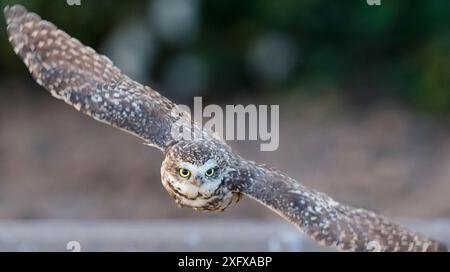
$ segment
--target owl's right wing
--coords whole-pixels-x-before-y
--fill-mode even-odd
[[[243,160],[242,165],[231,183],[235,190],[248,196],[266,206],[296,226],[307,235],[323,246],[336,247],[342,251],[447,251],[446,246],[422,235],[409,230],[373,212],[340,204],[325,194],[307,188],[295,180],[273,169],[269,169],[255,163]]]
[[[84,45],[47,21],[43,20],[37,15],[28,11],[19,5],[3,9],[7,20],[7,31],[15,52],[21,57],[35,80],[55,97],[66,102],[82,112],[98,120],[128,132],[143,139],[149,144],[164,150],[168,144],[174,141],[171,132],[172,125],[184,115],[184,120],[190,120],[189,116],[177,109],[175,104],[149,87],[142,85],[123,74],[107,57],[98,54],[91,48]]]

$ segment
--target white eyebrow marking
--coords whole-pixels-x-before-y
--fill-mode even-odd
[[[218,165],[216,161],[212,159],[209,160],[202,165],[204,166],[199,167],[199,172],[204,173],[208,170],[217,166]]]

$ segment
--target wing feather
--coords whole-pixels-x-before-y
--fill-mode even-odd
[[[43,20],[37,15],[28,11],[19,4],[12,7],[6,7],[4,11],[7,22],[7,31],[15,52],[21,57],[35,80],[55,97],[64,101],[84,113],[99,121],[106,123],[144,139],[147,143],[164,150],[170,142],[174,140],[171,135],[171,126],[183,114],[185,119],[189,119],[185,114],[180,112],[172,102],[147,86],[142,85],[126,76],[105,56],[96,53],[92,48],[85,46],[79,41],[71,37],[48,21]]]
[[[323,246],[335,247],[342,251],[448,251],[444,245],[421,234],[416,233],[393,222],[384,217],[364,209],[359,209],[340,204],[325,194],[307,188],[295,180],[275,170],[266,168],[251,162],[245,162],[238,172],[233,182],[238,191],[252,198],[273,210],[278,214],[298,227],[306,234]]]

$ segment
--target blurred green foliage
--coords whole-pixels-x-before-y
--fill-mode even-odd
[[[450,0],[399,0],[393,1],[381,0],[382,6],[368,6],[365,0],[341,1],[317,0],[260,0],[250,1],[210,0],[198,2],[200,29],[191,41],[178,44],[161,43],[159,50],[149,76],[156,81],[163,76],[161,69],[172,56],[183,52],[198,55],[206,62],[208,69],[208,91],[221,95],[246,92],[252,94],[264,91],[290,92],[299,91],[315,94],[321,94],[330,90],[339,92],[357,105],[365,105],[383,98],[393,98],[410,105],[416,109],[446,116],[450,111]],[[30,1],[14,1],[0,0],[1,7],[7,4],[22,3],[29,9],[40,14],[85,43],[97,47],[112,30],[131,18],[144,18],[147,14],[149,1],[105,1],[83,0],[80,7],[69,7],[65,1],[34,0]],[[295,65],[286,76],[268,80],[255,74],[249,67],[249,56],[256,41],[268,33],[277,33],[288,37],[297,52]],[[3,73],[24,73],[10,47],[2,30],[0,45],[0,68]],[[3,19],[0,28],[4,29]]]

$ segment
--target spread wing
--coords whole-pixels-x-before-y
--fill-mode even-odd
[[[41,19],[38,15],[28,12],[24,7],[17,5],[12,7],[6,7],[4,11],[7,22],[7,31],[15,52],[21,57],[35,80],[55,97],[64,101],[84,113],[98,120],[128,132],[143,139],[149,144],[164,150],[170,142],[174,140],[171,134],[171,126],[184,114],[185,119],[191,118],[177,109],[175,104],[149,87],[142,85],[123,74],[107,57],[98,54],[91,48],[84,45],[47,21]]]
[[[298,227],[303,232],[323,246],[333,246],[343,251],[447,251],[445,246],[421,234],[415,233],[381,216],[366,210],[343,205],[335,201],[325,194],[306,188],[295,180],[284,175],[278,171],[269,169],[251,162],[244,162],[243,167],[238,172],[238,177],[234,181],[239,191],[270,208],[278,214]]]

